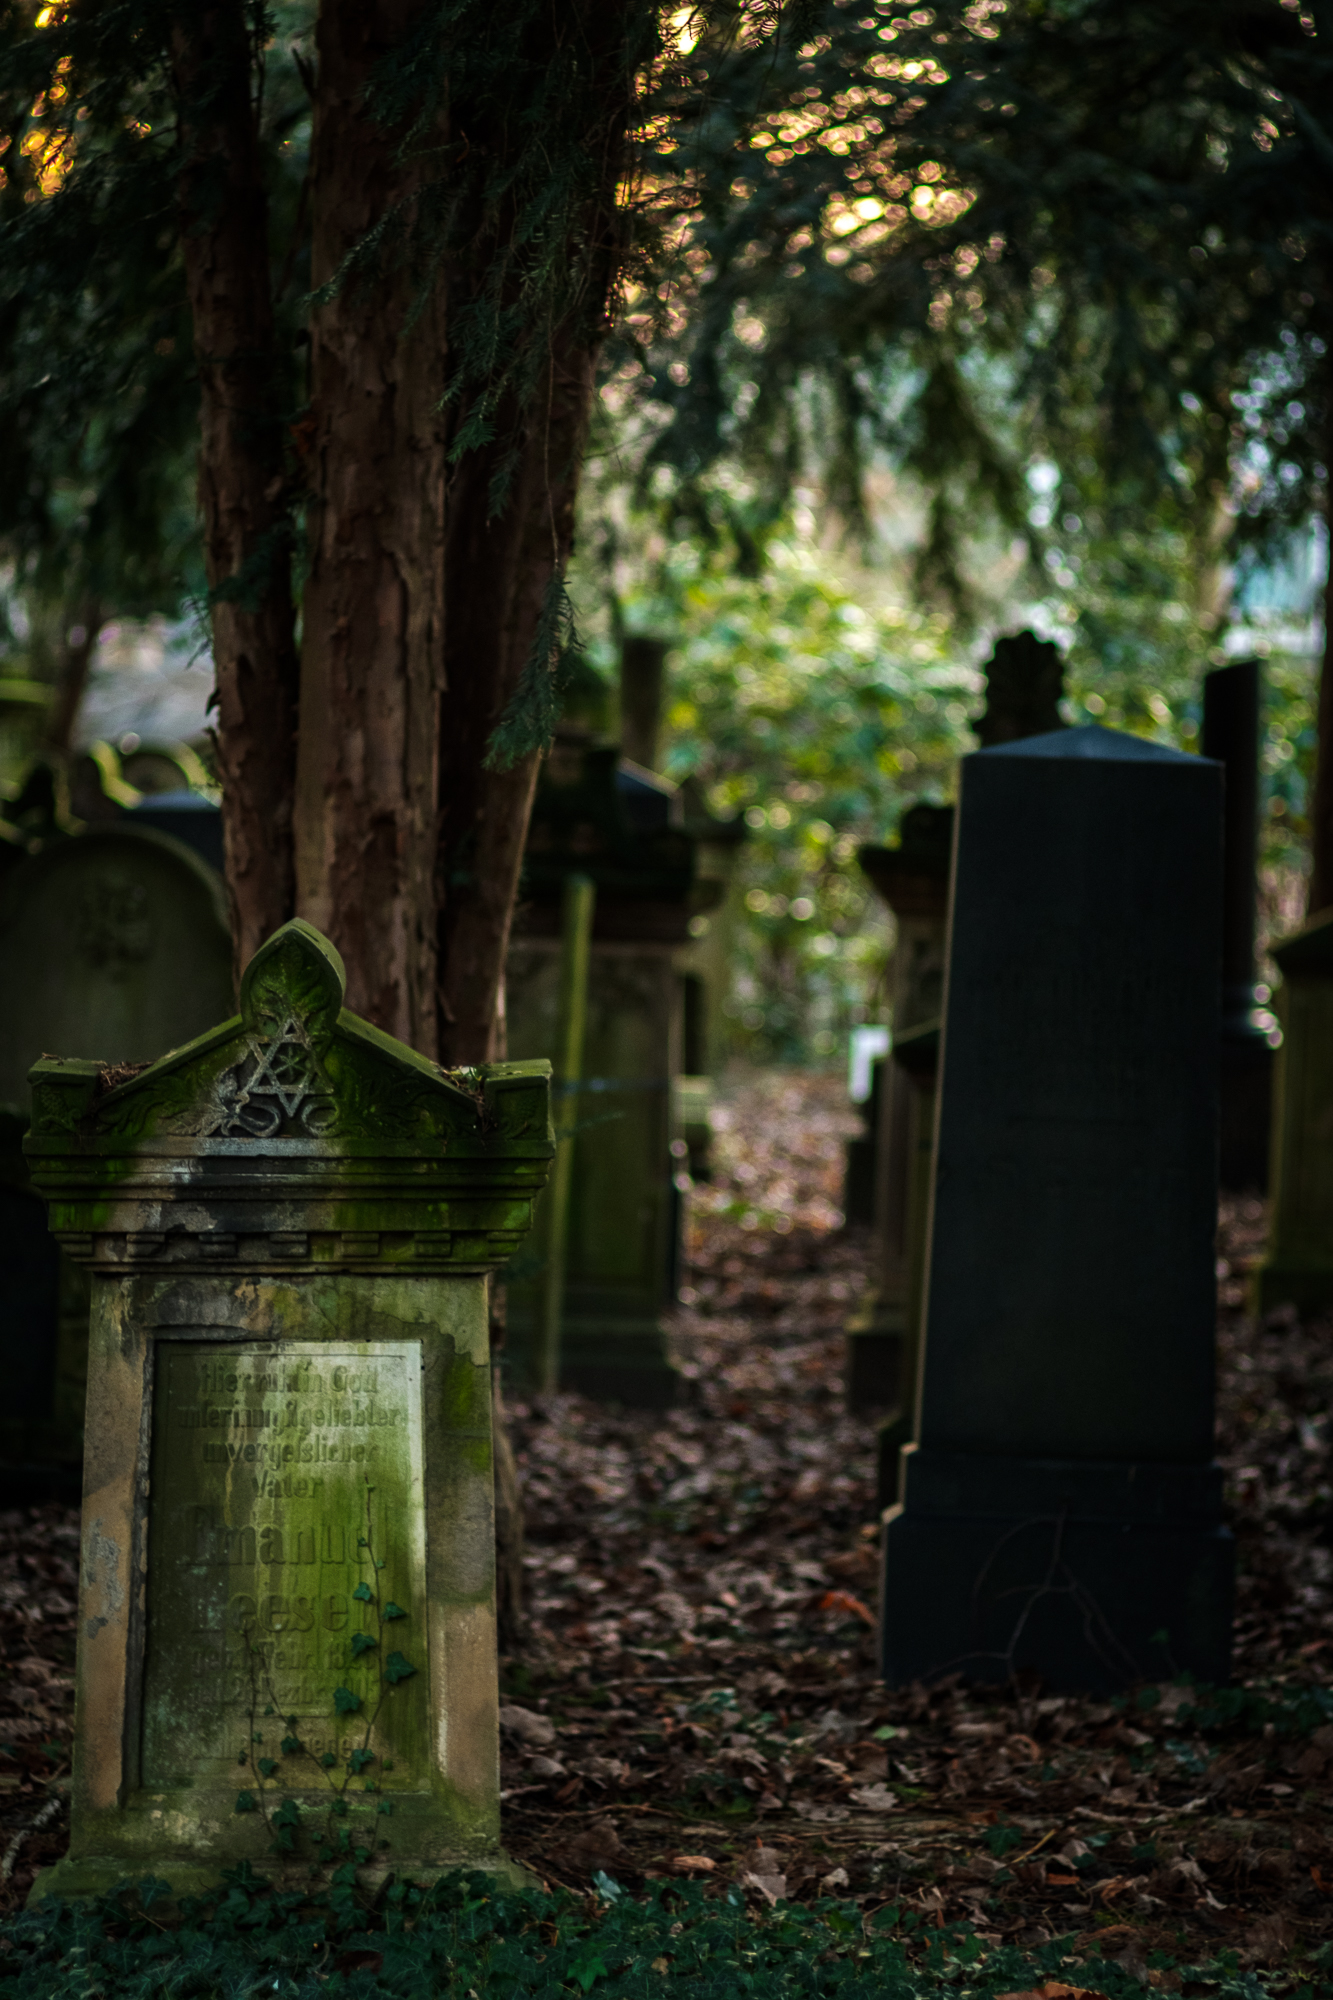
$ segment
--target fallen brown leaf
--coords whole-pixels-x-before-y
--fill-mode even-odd
[[[1107,1996],[1098,1990],[1075,1985],[1056,1980],[1047,1980],[1037,1987],[995,1996],[997,2000],[1108,2000]]]

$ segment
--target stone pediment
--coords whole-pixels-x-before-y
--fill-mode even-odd
[[[554,1148],[547,1107],[549,1065],[538,1063],[488,1065],[484,1070],[447,1072],[342,1007],[346,978],[337,952],[312,926],[295,919],[273,935],[254,956],[242,980],[240,1015],[135,1071],[47,1057],[32,1069],[34,1154],[49,1151],[63,1139],[80,1151],[325,1152],[381,1152],[484,1157],[499,1151],[549,1157]]]

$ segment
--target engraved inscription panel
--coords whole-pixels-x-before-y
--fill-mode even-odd
[[[428,1689],[419,1343],[213,1345],[175,1340],[159,1345],[152,1439],[142,1775],[148,1788],[275,1786],[317,1792],[351,1768],[384,1789],[421,1788],[428,1782]],[[281,1750],[294,1737],[302,1751]]]

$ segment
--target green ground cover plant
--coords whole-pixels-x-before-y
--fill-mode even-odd
[[[148,1878],[89,1905],[48,1902],[16,1915],[0,1931],[0,1980],[30,2000],[232,2000],[243,1995],[458,1995],[460,2000],[546,2000],[594,1993],[612,2000],[670,1993],[679,2000],[731,2000],[738,1995],[865,1996],[897,2000],[947,1993],[960,1999],[1139,2000],[1145,1973],[1059,1938],[1036,1950],[986,1945],[960,1927],[933,1929],[895,1903],[869,1914],[839,1899],[756,1910],[736,1890],[712,1898],[691,1884],[660,1886],[636,1899],[603,1873],[591,1894],[497,1891],[484,1874],[455,1875],[426,1890],[396,1880],[366,1899],[348,1867],[317,1895],[275,1891],[246,1864],[230,1872],[215,1898],[172,1901],[165,1885]],[[1263,2000],[1272,1993],[1313,2000],[1333,1967],[1311,1961],[1306,1980],[1244,1971],[1233,1952],[1188,1965],[1159,1952],[1146,1970],[1148,1987],[1216,2000]]]

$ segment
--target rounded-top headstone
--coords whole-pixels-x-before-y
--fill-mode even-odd
[[[116,826],[61,840],[9,872],[0,895],[0,1100],[28,1103],[27,1072],[45,1052],[115,1064],[149,1062],[198,1035],[234,1010],[230,940],[222,884],[214,872],[178,840],[145,829]]]

